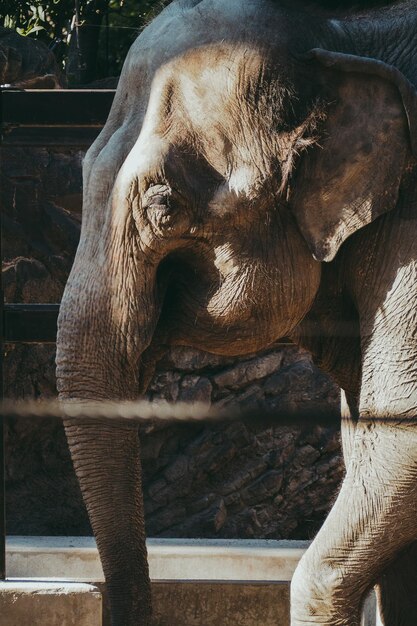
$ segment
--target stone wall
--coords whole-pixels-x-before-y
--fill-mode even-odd
[[[142,429],[145,500],[148,534],[153,536],[310,538],[319,527],[334,498],[343,473],[338,432],[333,428],[262,425],[235,422],[219,425],[186,424]],[[78,240],[81,209],[81,151],[72,150],[61,152],[41,148],[4,150],[1,175],[4,238],[3,251],[5,257],[3,272],[6,300],[10,302],[59,302]],[[339,401],[338,389],[313,364],[308,354],[293,347],[272,346],[260,354],[237,359],[221,358],[186,348],[172,349],[160,363],[148,392],[150,399],[161,397],[173,401],[204,400],[223,407],[246,406],[262,414],[267,409],[336,408]],[[88,534],[90,529],[73,472],[61,424],[48,421],[36,423],[21,420],[8,424],[7,449],[8,527],[9,533],[56,534]],[[10,397],[50,397],[55,395],[54,346],[10,346],[6,347],[5,376],[6,395]]]

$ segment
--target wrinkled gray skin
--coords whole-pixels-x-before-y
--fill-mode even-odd
[[[84,167],[84,204],[81,240],[61,308],[57,358],[59,390],[63,400],[135,398],[145,388],[154,359],[163,345],[184,344],[222,354],[237,355],[263,348],[279,337],[289,335],[313,352],[320,364],[333,375],[345,392],[344,449],[348,472],[330,515],[296,571],[292,585],[291,625],[359,626],[361,602],[372,585],[378,584],[381,609],[386,626],[413,626],[417,618],[417,429],[411,423],[417,412],[417,57],[417,0],[365,15],[329,17],[280,0],[180,0],[169,6],[140,36],[129,53],[107,124],[86,156]],[[150,597],[144,534],[137,430],[129,426],[97,425],[81,419],[66,423],[68,441],[99,548],[111,600],[114,626],[136,626],[150,623]]]

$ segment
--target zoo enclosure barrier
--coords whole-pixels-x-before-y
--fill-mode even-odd
[[[114,97],[115,90],[18,90],[11,88],[0,88],[0,120],[1,162],[3,158],[3,148],[42,147],[87,149],[103,127]],[[1,344],[0,367],[0,401],[4,395],[3,381],[4,343],[54,343],[56,338],[56,328],[59,304],[25,304],[5,303],[2,285],[0,285],[0,338]],[[0,432],[0,580],[6,579],[5,556],[5,538],[6,532],[5,501],[4,419],[1,415]],[[2,247],[0,243],[0,256],[3,261]],[[0,242],[2,241],[2,230],[0,226]]]
[[[0,148],[27,147],[76,148],[87,149],[99,133],[105,122],[114,98],[115,90],[20,90],[0,87]],[[0,366],[0,402],[4,397],[3,381],[4,343],[55,343],[59,304],[35,304],[5,303],[3,291],[0,283],[0,339],[1,343]],[[200,405],[152,405],[144,402],[98,405],[90,407],[88,416],[100,419],[129,419],[138,422],[151,419],[178,420],[182,421],[224,419],[259,419],[259,415],[243,414],[227,415],[213,412]],[[57,403],[27,403],[23,405],[4,402],[0,415],[0,581],[6,579],[5,547],[6,531],[5,499],[4,416],[13,417],[23,416],[36,418],[43,417],[72,417],[82,413],[77,406],[63,410]],[[315,412],[293,415],[276,415],[263,416],[269,424],[297,422],[308,420],[309,425],[315,422],[321,424],[330,423],[335,424],[339,416],[330,411],[320,415]],[[284,337],[279,343],[290,345],[290,341]],[[3,260],[1,249],[2,233],[0,225],[0,256]],[[85,406],[82,411],[85,416]]]

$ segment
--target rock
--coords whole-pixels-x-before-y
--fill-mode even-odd
[[[180,370],[184,372],[192,372],[215,368],[220,366],[225,362],[230,362],[230,359],[209,354],[189,347],[175,346],[169,350],[168,354],[164,358],[161,365],[176,370]]]
[[[245,503],[253,505],[263,501],[275,494],[280,490],[283,480],[282,473],[277,471],[269,471],[253,482],[241,492],[241,497]]]
[[[282,352],[271,353],[257,359],[253,359],[238,363],[233,367],[219,373],[213,377],[213,382],[219,387],[225,387],[236,390],[260,379],[264,378],[276,370],[280,365],[282,361]]]
[[[294,460],[296,466],[301,467],[313,464],[320,456],[320,452],[314,448],[310,445],[306,445],[298,449],[295,456],[295,462]]]
[[[243,411],[251,411],[261,407],[260,401],[264,396],[262,388],[258,385],[251,385],[242,392],[229,392],[227,396],[215,402],[213,407],[227,413],[227,409],[230,409],[230,414],[239,409]]]
[[[224,525],[226,521],[227,517],[227,511],[224,500],[222,498],[217,506],[217,510],[215,511],[214,518],[214,530],[217,534]]]
[[[210,404],[211,401],[212,385],[207,378],[195,376],[185,376],[182,380],[179,392],[179,400],[186,402],[198,402]]]
[[[202,536],[216,536],[223,527],[227,519],[227,509],[223,499],[216,499],[208,508],[200,511],[190,517],[186,517],[178,523],[165,531],[162,536],[178,536],[179,531],[182,535],[189,536],[194,536],[193,528],[198,527]]]
[[[186,508],[181,504],[177,503],[162,509],[152,516],[152,526],[157,536],[170,536],[169,529],[184,520],[186,520]],[[148,530],[148,535],[150,534]]]
[[[33,303],[46,302],[46,294],[48,294],[48,300],[52,302],[60,302],[62,295],[62,284],[48,270],[45,265],[36,259],[30,258],[17,257],[5,264],[3,272],[3,277],[5,301],[10,302],[22,302]]]
[[[150,383],[149,394],[152,399],[156,397],[171,402],[177,402],[179,395],[179,385],[181,378],[180,374],[173,372],[165,372],[157,373],[155,379]]]
[[[189,463],[187,457],[183,455],[177,457],[171,465],[166,468],[164,474],[166,478],[169,482],[173,482],[178,481],[184,478],[188,471]]]
[[[149,486],[147,490],[149,495],[154,499],[156,498],[161,491],[167,487],[167,483],[165,479],[160,479],[155,482]]]
[[[191,515],[191,516],[204,510],[208,509],[210,506],[217,498],[216,494],[212,493],[209,493],[202,498],[190,503],[187,509],[187,516]]]
[[[0,26],[0,85],[8,84],[18,88],[31,89],[51,89],[63,87],[65,80],[53,54],[45,44],[30,37],[20,36],[16,31]]]

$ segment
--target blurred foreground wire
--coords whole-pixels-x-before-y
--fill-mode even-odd
[[[80,418],[99,421],[134,422],[140,424],[147,424],[151,421],[166,422],[220,422],[237,420],[251,421],[273,425],[293,425],[305,422],[311,425],[338,425],[340,421],[340,412],[330,409],[325,411],[312,408],[300,412],[266,410],[261,408],[239,409],[229,407],[219,409],[214,406],[200,403],[170,403],[162,401],[152,402],[142,400],[136,401],[102,402],[86,402],[30,401],[17,401],[5,400],[0,407],[0,415],[10,418],[31,418],[35,419],[46,418],[73,419]]]

